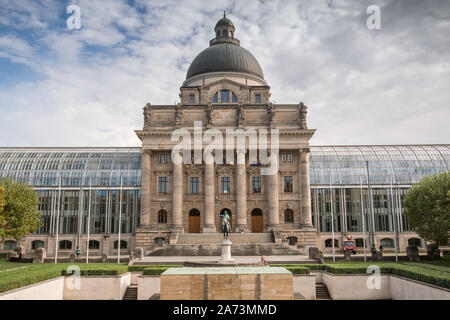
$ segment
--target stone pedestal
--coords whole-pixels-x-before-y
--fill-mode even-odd
[[[293,274],[284,268],[280,267],[185,267],[181,268],[170,268],[161,274],[160,291],[160,296],[161,300],[267,300],[271,299],[282,300],[288,300],[293,299]]]
[[[235,260],[231,258],[231,246],[232,242],[228,240],[223,240],[221,244],[221,257],[218,261],[219,264],[234,264]]]

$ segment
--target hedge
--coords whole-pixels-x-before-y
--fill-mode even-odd
[[[182,265],[130,265],[132,266],[128,266],[128,271],[133,272],[140,272],[147,268],[163,268],[178,267],[182,267]]]
[[[168,269],[170,268],[168,267],[152,267],[148,268],[145,268],[143,271],[143,275],[160,275]]]
[[[297,266],[295,267],[287,266],[286,269],[294,274],[310,274],[310,272],[308,268],[306,267]]]

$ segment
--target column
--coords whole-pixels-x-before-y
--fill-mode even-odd
[[[150,182],[151,176],[151,151],[147,150],[143,151],[142,158],[141,184],[141,205],[140,222],[140,226],[150,226],[151,198],[151,180]]]
[[[213,233],[217,232],[215,225],[215,202],[214,195],[215,183],[214,160],[212,157],[211,161],[205,161],[204,182],[204,219],[203,233]]]
[[[275,174],[266,176],[268,177],[268,190],[267,190],[269,202],[269,227],[273,230],[279,228],[279,181],[278,168]],[[278,163],[278,159],[273,159]]]
[[[183,181],[182,170],[182,156],[178,153],[174,156],[173,167],[173,173],[172,196],[172,222],[173,220],[172,228],[182,231],[184,230],[182,219],[182,200],[183,190],[182,186]]]
[[[241,151],[237,153],[236,170],[235,169],[236,202],[236,210],[237,222],[235,228],[236,233],[241,229],[244,231],[248,231],[247,218],[247,209],[246,205],[247,199],[247,181],[246,170],[245,151]]]
[[[311,200],[310,182],[309,167],[309,149],[304,149],[299,151],[300,158],[299,165],[300,187],[301,201],[302,211],[301,220],[301,228],[307,228],[312,227]]]

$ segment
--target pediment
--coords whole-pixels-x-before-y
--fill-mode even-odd
[[[214,87],[219,86],[227,85],[230,86],[235,87],[240,89],[245,88],[250,88],[247,86],[232,80],[225,78],[213,82],[201,87],[201,89],[209,90]]]

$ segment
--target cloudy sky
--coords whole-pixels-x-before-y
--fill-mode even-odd
[[[272,100],[277,103],[296,103],[303,101],[308,107],[309,127],[318,129],[311,142],[315,145],[350,144],[403,144],[450,143],[450,2],[437,0],[370,0],[340,1],[336,0],[272,1],[222,1],[84,0],[59,1],[49,0],[0,0],[0,146],[140,146],[133,130],[142,128],[142,107],[148,102],[155,104],[172,104],[178,101],[179,90],[191,61],[214,37],[213,27],[225,9],[236,28],[236,37],[258,60],[271,87]],[[68,30],[66,7],[72,4],[78,5],[81,10],[81,30]],[[369,5],[380,6],[381,29],[368,30],[366,22],[370,15],[366,11]]]

